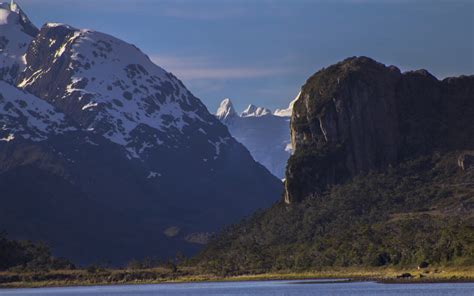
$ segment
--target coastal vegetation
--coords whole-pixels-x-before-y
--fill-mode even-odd
[[[474,203],[474,188],[471,184],[474,177],[474,170],[462,171],[456,164],[456,152],[444,155],[436,154],[416,158],[382,172],[373,172],[359,176],[344,184],[334,186],[320,197],[289,205],[282,202],[263,212],[257,213],[239,224],[227,228],[194,260],[206,271],[226,276],[253,273],[270,273],[289,270],[293,272],[306,272],[315,269],[357,267],[361,268],[384,267],[409,268],[425,262],[431,265],[454,266],[474,266],[474,217],[469,209]]]
[[[213,274],[205,273],[194,267],[181,266],[176,272],[168,268],[134,269],[102,269],[92,272],[86,269],[25,272],[18,272],[8,271],[0,272],[0,288],[13,288],[67,286],[149,284],[195,282],[224,281],[283,280],[324,279],[344,279],[350,281],[374,281],[386,283],[462,282],[474,281],[474,267],[432,267],[420,270],[414,267],[401,269],[392,267],[361,268],[351,267],[314,270],[303,272],[284,271],[271,273],[255,274],[247,274],[236,276],[221,276]],[[399,277],[403,274],[410,274],[410,277]]]
[[[65,258],[59,258],[52,256],[50,249],[45,243],[35,243],[31,241],[23,240],[13,240],[8,238],[6,232],[0,232],[0,272],[7,270],[14,273],[21,272],[38,272],[50,270],[59,270],[57,269],[68,270],[75,269],[75,265]]]

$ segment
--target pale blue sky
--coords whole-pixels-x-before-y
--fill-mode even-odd
[[[363,55],[372,57],[383,63],[396,65],[403,70],[425,68],[439,78],[453,75],[474,74],[474,1],[464,0],[437,1],[421,0],[313,0],[256,0],[250,1],[200,0],[163,1],[136,0],[16,0],[38,27],[47,22],[63,22],[77,27],[98,30],[118,37],[138,46],[162,67],[178,76],[192,92],[206,104],[213,113],[223,97],[230,97],[238,110],[242,110],[247,104],[252,103],[270,108],[285,107],[308,77],[317,70],[350,56]]]

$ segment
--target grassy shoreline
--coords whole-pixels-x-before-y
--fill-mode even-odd
[[[110,285],[124,285],[147,284],[206,282],[245,281],[286,280],[299,280],[346,279],[350,281],[372,281],[389,284],[400,283],[437,283],[460,282],[474,282],[474,267],[441,267],[418,270],[414,268],[354,268],[342,268],[303,272],[286,272],[240,275],[234,276],[219,276],[208,274],[199,274],[194,268],[182,268],[176,272],[172,272],[163,268],[136,270],[103,270],[93,273],[83,270],[64,270],[58,271],[21,273],[9,272],[0,272],[0,288],[29,288],[52,287],[87,286]],[[409,273],[413,276],[409,278],[398,278],[402,273]]]

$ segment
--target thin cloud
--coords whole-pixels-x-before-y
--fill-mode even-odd
[[[242,7],[230,6],[232,7],[212,7],[214,8],[205,7],[207,8],[191,7],[188,5],[172,5],[164,7],[160,14],[169,17],[192,20],[203,20],[207,21],[218,20],[222,20],[244,16],[246,15],[247,11]]]
[[[291,73],[291,69],[270,67],[243,67],[223,66],[215,65],[209,58],[201,57],[185,57],[167,56],[155,55],[150,57],[154,63],[172,72],[179,77],[185,80],[223,79],[236,79],[257,78],[274,76]]]

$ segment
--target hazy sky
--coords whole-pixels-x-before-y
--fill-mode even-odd
[[[230,97],[238,110],[242,110],[247,104],[252,103],[270,108],[285,107],[298,92],[300,87],[311,74],[324,67],[350,56],[366,55],[386,64],[393,64],[404,70],[425,68],[439,78],[453,75],[474,74],[474,1],[373,0],[312,0],[260,0],[247,1],[203,0],[172,1],[142,0],[16,0],[38,27],[47,22],[63,22],[77,27],[98,30],[118,37],[136,45],[146,53],[159,65],[175,74],[198,97],[214,112],[222,98]]]

